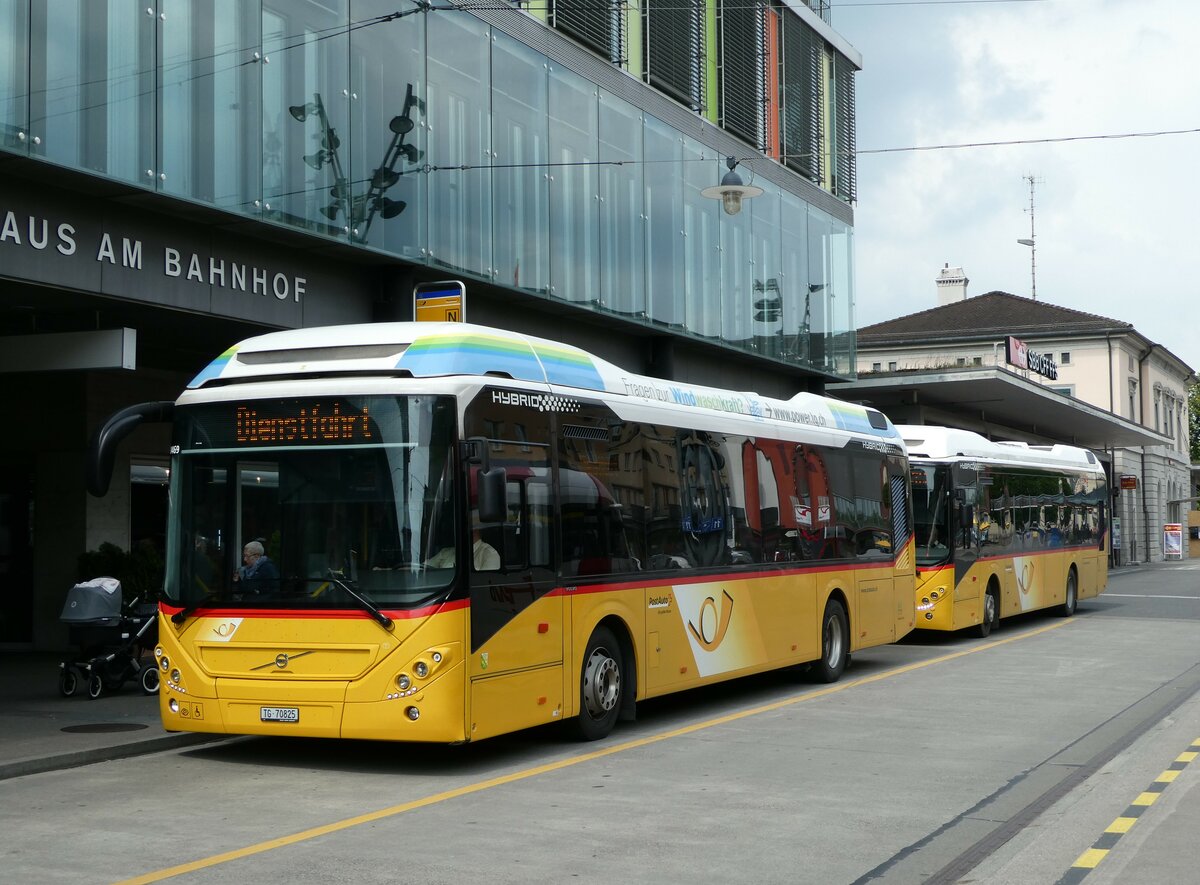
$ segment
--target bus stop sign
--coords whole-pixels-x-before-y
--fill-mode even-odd
[[[419,322],[465,322],[465,284],[460,281],[419,282],[414,288],[414,303],[413,318]]]

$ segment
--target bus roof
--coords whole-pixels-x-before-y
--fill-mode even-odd
[[[187,389],[288,378],[385,375],[418,378],[453,377],[492,377],[547,385],[556,393],[602,392],[645,404],[709,410],[760,419],[863,434],[899,443],[899,434],[889,420],[877,410],[805,392],[783,400],[636,375],[576,347],[516,332],[467,323],[406,322],[317,327],[271,333],[241,341],[224,352],[190,382]]]
[[[915,461],[924,459],[937,461],[966,460],[1016,465],[1064,468],[1100,473],[1102,469],[1095,455],[1086,449],[1060,444],[1041,446],[1012,441],[991,441],[976,432],[930,425],[898,425],[897,429],[903,437],[911,459]]]

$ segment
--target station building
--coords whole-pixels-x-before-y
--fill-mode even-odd
[[[853,204],[856,199],[854,80],[860,56],[831,26],[825,0],[640,0],[619,4],[557,0],[488,3],[412,0],[144,0],[0,0],[0,359],[11,416],[20,417],[3,437],[0,497],[0,648],[59,648],[67,636],[57,617],[83,554],[111,543],[122,551],[162,551],[168,440],[163,428],[141,428],[122,446],[108,497],[93,499],[84,490],[84,453],[89,436],[109,413],[132,402],[172,399],[210,359],[244,337],[275,329],[412,318],[414,286],[444,279],[466,284],[466,319],[570,342],[637,373],[786,397],[854,376]]]
[[[858,329],[856,380],[830,384],[830,394],[871,404],[900,424],[936,424],[975,431],[991,439],[1016,440],[1036,445],[1064,443],[1092,449],[1104,464],[1113,498],[1113,565],[1163,560],[1167,525],[1180,525],[1185,538],[1192,494],[1187,390],[1197,380],[1193,369],[1163,345],[1150,341],[1129,323],[999,291],[967,298],[968,280],[961,268],[946,267],[936,276],[938,306]]]

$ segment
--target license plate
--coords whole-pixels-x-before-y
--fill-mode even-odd
[[[299,718],[299,708],[270,707],[260,707],[260,720],[266,722],[298,722]]]

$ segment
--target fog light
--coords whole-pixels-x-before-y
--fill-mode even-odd
[[[169,702],[169,707],[172,713],[179,713],[179,703],[177,699],[171,698]]]
[[[417,707],[413,706],[408,706],[405,711],[406,714],[410,720],[415,721],[419,719],[420,713]]]
[[[926,612],[925,615],[926,620],[932,620],[933,616],[932,612]]]
[[[443,658],[441,652],[432,652],[432,660],[436,663],[440,663]]]
[[[407,690],[411,684],[411,678],[406,674],[401,674],[397,676],[396,681],[397,686],[403,691]]]
[[[173,669],[170,674],[171,681],[177,684],[181,683],[181,672],[177,669]]]
[[[169,658],[163,656],[160,661],[160,668],[165,672],[169,669],[170,665]]]

